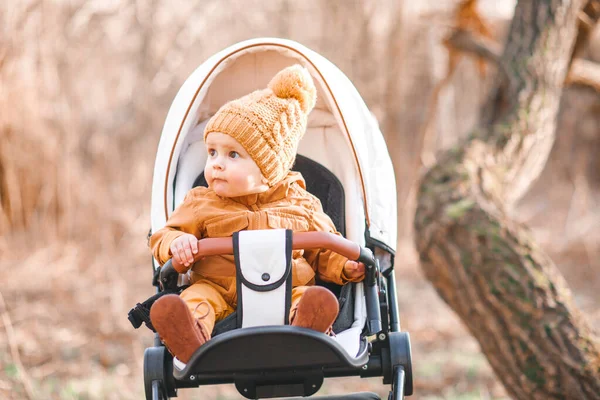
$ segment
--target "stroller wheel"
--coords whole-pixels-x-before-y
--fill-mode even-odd
[[[167,400],[170,398],[166,397],[164,389],[160,381],[156,380],[152,381],[151,395],[150,399],[153,400]],[[148,400],[148,393],[146,393],[146,397]]]
[[[172,367],[172,359],[164,346],[147,348],[144,355],[144,383],[146,400],[167,400],[171,397],[177,397],[177,389],[175,388]]]

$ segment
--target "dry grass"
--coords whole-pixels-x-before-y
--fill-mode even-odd
[[[223,2],[174,3],[157,0],[150,2],[46,2],[21,0],[0,5],[0,283],[0,366],[0,398],[135,399],[142,397],[141,366],[144,348],[153,341],[149,330],[134,331],[125,317],[130,307],[152,293],[146,235],[149,225],[149,197],[154,157],[161,126],[172,98],[187,75],[209,55],[236,41],[257,36],[285,36],[300,41],[332,60],[347,73],[382,123],[394,161],[399,184],[401,242],[397,268],[403,327],[412,332],[417,398],[500,398],[505,395],[474,341],[421,275],[411,243],[412,184],[417,176],[421,153],[432,155],[451,145],[474,124],[485,84],[472,79],[476,66],[468,60],[463,61],[440,97],[437,118],[425,142],[415,134],[423,124],[430,93],[443,76],[446,54],[440,42],[448,28],[417,16],[435,9],[447,14],[457,2],[423,2],[398,8],[393,0],[338,3],[314,0],[298,4],[285,0],[268,2],[228,0],[229,10],[244,9],[244,16],[224,13]],[[517,210],[517,217],[530,224],[542,245],[550,251],[572,285],[580,305],[599,327],[600,304],[595,294],[600,287],[598,204],[600,144],[597,94],[575,88],[564,100],[558,141],[547,169]],[[344,389],[386,391],[379,380],[352,381],[344,380],[329,381],[322,392],[340,392]],[[239,398],[232,387],[212,387],[203,392],[182,393],[182,398]],[[591,48],[588,55],[597,62],[600,55]],[[474,85],[483,89],[475,93],[464,89]]]

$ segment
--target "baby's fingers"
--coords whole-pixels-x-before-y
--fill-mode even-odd
[[[179,246],[175,243],[173,243],[170,248],[173,260],[178,262],[181,263],[182,263],[181,257],[180,254],[180,246]]]
[[[349,260],[346,265],[346,274],[349,278],[353,279],[357,279],[364,278],[365,272],[365,267],[363,263],[353,261]]]
[[[365,274],[365,266],[362,262],[358,262],[356,268],[357,271],[359,276]]]
[[[192,236],[190,236],[189,239],[189,243],[193,254],[197,254],[198,252],[198,240],[196,237]]]
[[[186,267],[190,265],[193,261],[192,248],[189,242],[184,242],[183,245],[183,254],[184,264]]]
[[[182,244],[178,244],[176,247],[176,254],[174,254],[174,256],[179,263],[182,264],[186,265],[186,259],[185,252],[184,248]]]

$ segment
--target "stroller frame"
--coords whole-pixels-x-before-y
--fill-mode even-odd
[[[199,121],[205,121],[226,98],[210,87],[217,80],[225,96],[236,96],[236,91],[245,92],[254,85],[263,85],[255,75],[247,82],[229,76],[219,79],[224,70],[240,71],[238,60],[249,60],[263,72],[284,66],[292,60],[308,67],[316,81],[319,93],[315,121],[321,121],[299,146],[298,160],[303,155],[341,181],[346,192],[345,214],[352,223],[347,225],[346,233],[360,250],[353,258],[364,262],[369,273],[363,285],[367,321],[360,336],[361,346],[356,357],[352,357],[337,343],[321,333],[290,326],[269,326],[238,329],[220,333],[198,349],[186,366],[181,370],[174,366],[172,357],[155,334],[154,347],[147,348],[144,355],[144,382],[146,398],[155,400],[176,397],[179,389],[211,384],[234,383],[241,394],[248,398],[264,398],[298,396],[309,396],[317,392],[325,378],[346,376],[383,377],[383,384],[392,384],[388,399],[400,399],[413,393],[410,334],[401,331],[394,271],[396,228],[395,182],[390,158],[375,119],[348,78],[325,58],[294,42],[282,39],[266,38],[241,42],[216,54],[200,66],[188,79],[177,94],[165,122],[156,160],[152,194],[152,231],[160,229],[185,192],[199,183],[202,160],[194,155],[202,148]],[[153,259],[155,283],[160,286],[159,292],[177,292],[178,275],[169,261],[159,269]],[[324,209],[335,221],[344,221],[344,208],[336,215],[329,214],[327,202],[336,196],[315,193],[303,169],[308,191],[320,198]],[[345,152],[354,165],[341,163],[338,157],[331,158],[323,146],[326,142],[337,147],[336,153]],[[324,399],[379,399],[375,394],[356,394]],[[333,135],[328,130],[332,123],[339,127],[339,136]],[[268,64],[261,64],[261,51],[271,57]],[[243,359],[234,359],[242,351],[253,353]],[[265,358],[265,354],[277,354],[277,358]],[[212,370],[205,370],[203,365],[210,365]],[[315,158],[311,150],[318,150]]]
[[[250,399],[297,396],[309,396],[319,391],[325,377],[357,376],[364,377],[383,376],[384,384],[393,384],[388,399],[401,399],[413,393],[410,341],[408,332],[400,332],[393,267],[379,272],[379,262],[370,249],[355,246],[359,249],[348,257],[364,263],[366,268],[366,277],[364,281],[367,318],[362,345],[357,357],[350,357],[342,347],[322,333],[292,326],[269,326],[238,329],[223,333],[215,337],[198,349],[183,369],[173,368],[173,359],[156,335],[155,347],[146,349],[144,360],[144,378],[146,398],[156,400],[177,396],[177,389],[211,384],[234,383],[240,394]],[[294,234],[295,248],[328,248],[345,255],[343,246],[351,247],[354,243],[328,233],[318,232]],[[229,238],[204,239],[199,242],[199,258],[208,255],[233,253],[223,250]],[[164,290],[174,291],[177,273],[170,260],[162,267],[159,278]],[[275,351],[279,358],[265,358],[264,355]],[[241,361],[231,354],[243,354]],[[366,342],[366,336],[372,336],[372,341]]]

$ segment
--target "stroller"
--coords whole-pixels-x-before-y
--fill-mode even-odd
[[[412,394],[412,371],[409,333],[400,331],[394,271],[396,239],[396,192],[392,164],[377,122],[348,78],[327,59],[293,41],[269,38],[248,40],[234,45],[214,55],[196,69],[179,90],[168,113],[157,152],[152,188],[151,233],[164,226],[168,217],[192,187],[206,184],[203,174],[206,157],[202,134],[207,121],[225,103],[264,86],[276,72],[292,64],[301,64],[309,70],[317,88],[317,104],[310,115],[306,133],[300,143],[294,170],[301,172],[306,181],[308,191],[317,196],[343,238],[323,232],[293,232],[281,229],[237,232],[232,238],[212,238],[199,240],[199,256],[233,254],[236,258],[238,305],[236,312],[216,324],[211,339],[197,350],[186,365],[173,358],[155,334],[155,346],[146,349],[144,357],[144,382],[146,399],[156,400],[176,397],[178,389],[233,382],[241,395],[250,399],[314,395],[327,377],[355,376],[366,377],[383,376],[383,384],[392,384],[388,399],[400,399]],[[341,286],[318,281],[338,296],[341,311],[333,326],[334,336],[287,325],[291,288],[291,249],[327,248],[366,265],[365,281]],[[129,319],[136,328],[144,322],[153,330],[148,315],[152,302],[164,293],[180,293],[185,286],[187,276],[178,274],[170,261],[160,268],[153,259],[154,283],[159,289],[157,294],[130,311]],[[375,393],[358,393],[324,399],[380,399]],[[267,285],[261,270],[266,261],[272,278]]]

